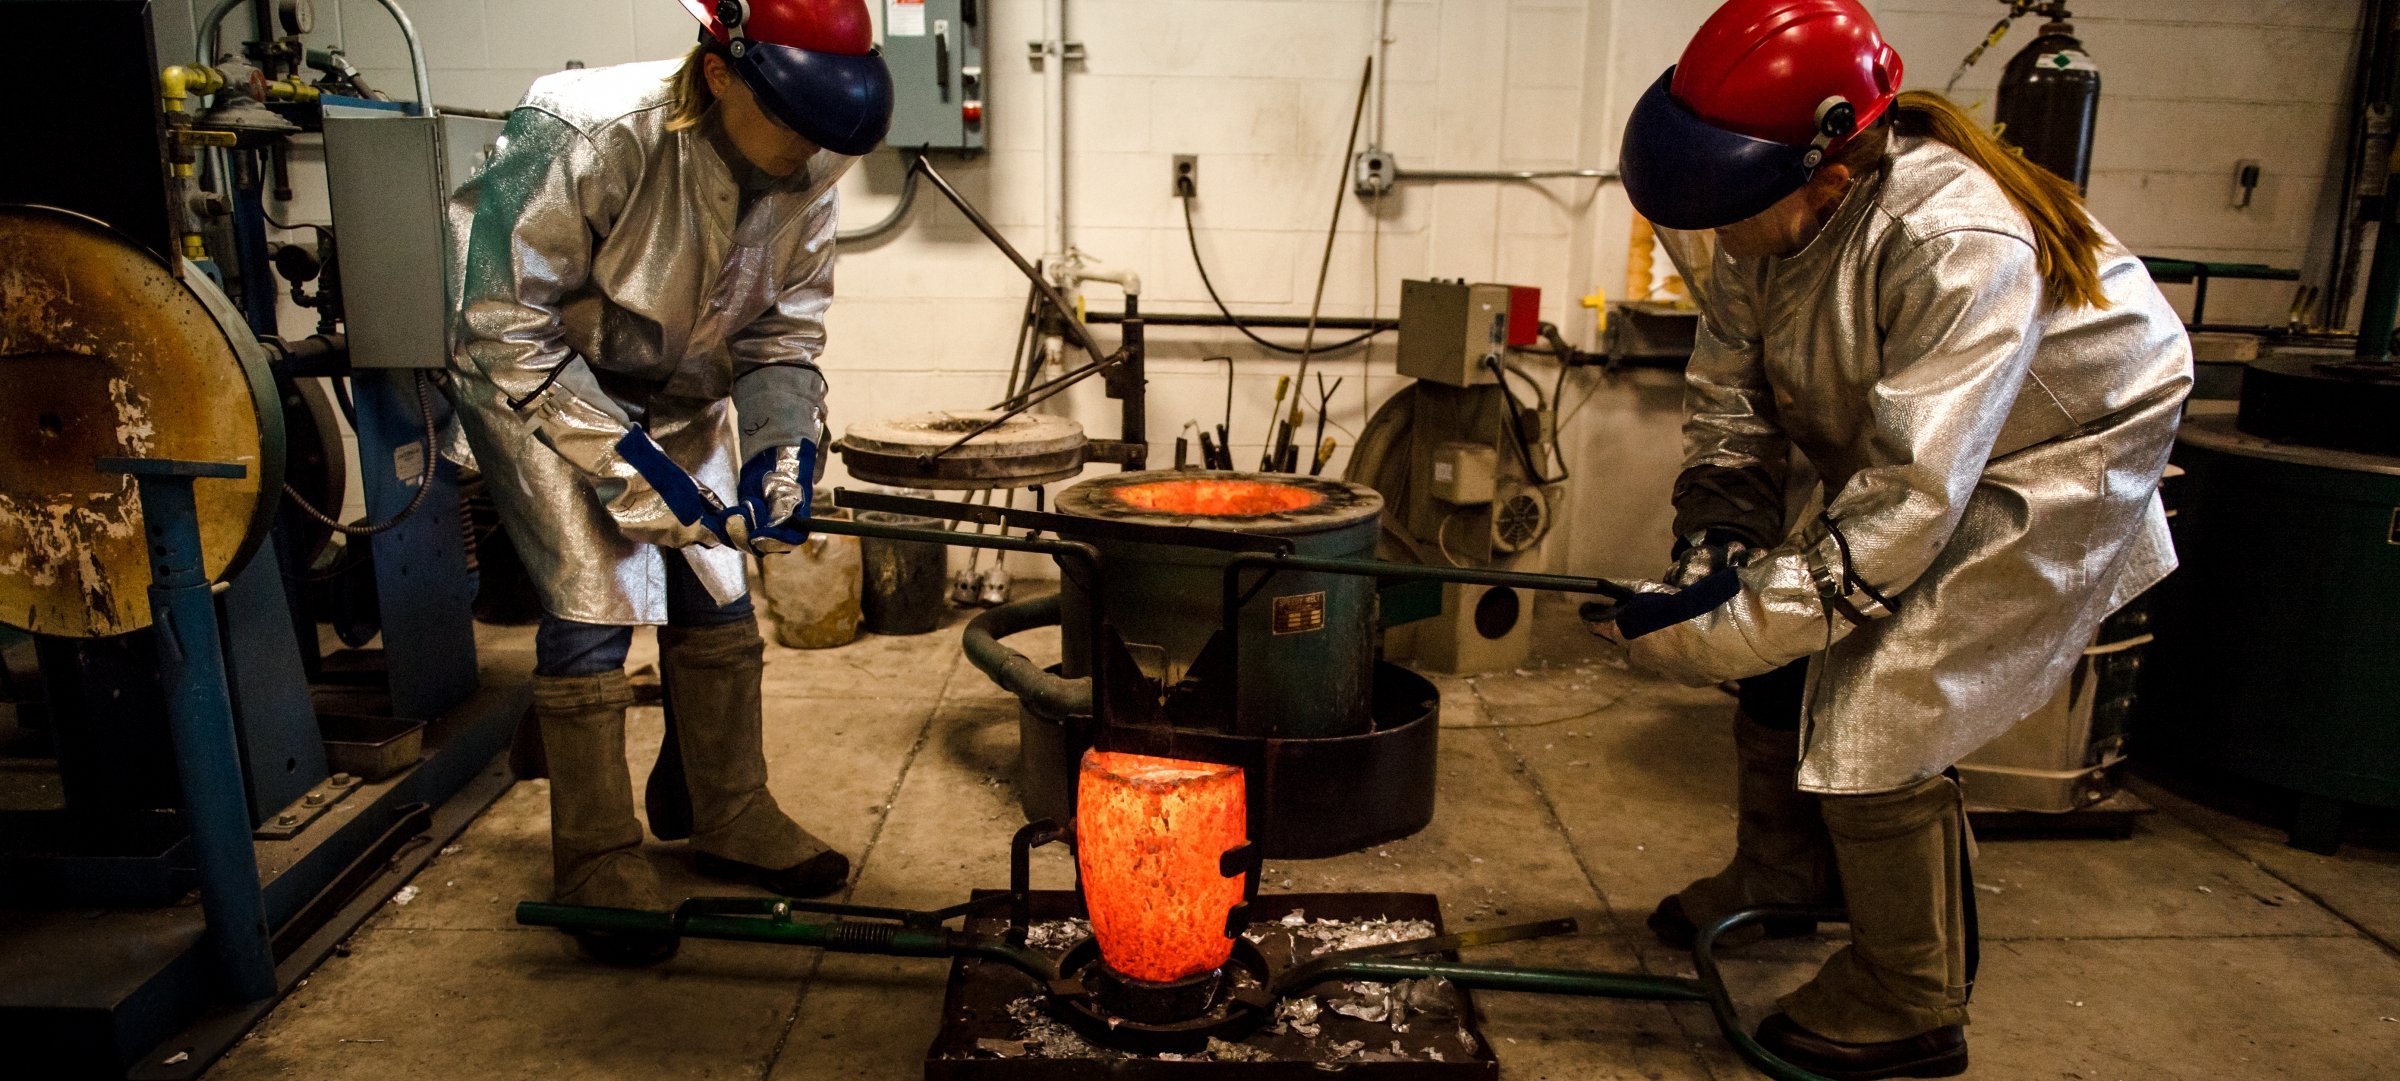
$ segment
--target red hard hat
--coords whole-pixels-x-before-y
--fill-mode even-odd
[[[680,0],[711,35],[721,42],[730,42],[736,28],[750,40],[843,55],[863,55],[873,50],[872,24],[863,0],[752,0],[748,2],[719,3],[714,0]]]
[[[1729,0],[1704,23],[1681,56],[1636,106],[1628,126],[1619,170],[1635,207],[1652,220],[1672,228],[1716,228],[1749,218],[1804,185],[1820,163],[1885,114],[1899,89],[1903,63],[1857,0]]]
[[[871,22],[863,0],[679,0],[700,21],[706,35],[728,46],[737,72],[778,119],[815,144],[842,154],[861,155],[879,143],[888,129],[892,106],[892,85],[888,70],[874,46]]]

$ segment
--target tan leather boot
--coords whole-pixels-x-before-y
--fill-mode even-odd
[[[534,706],[548,760],[555,901],[566,904],[658,910],[668,908],[656,870],[640,850],[642,834],[634,815],[629,772],[625,757],[624,716],[634,697],[621,670],[588,677],[535,677]],[[592,932],[575,935],[586,951],[604,962],[630,964],[662,960],[676,952],[676,938]]]
[[[1740,910],[1766,905],[1839,906],[1841,893],[1818,796],[1797,790],[1795,780],[1799,755],[1798,732],[1766,728],[1738,709],[1734,718],[1737,759],[1737,848],[1729,865],[1661,901],[1647,923],[1662,942],[1688,950],[1698,929]],[[1727,947],[1766,935],[1782,937],[1812,933],[1816,924],[1807,920],[1774,920],[1738,928],[1718,941]]]
[[[659,641],[666,688],[676,714],[676,736],[692,810],[690,844],[702,873],[757,885],[785,896],[808,897],[834,892],[847,882],[849,861],[799,826],[783,812],[768,789],[763,747],[763,642],[752,619],[699,628],[660,628]]]
[[[1833,1077],[1950,1076],[1966,1068],[1964,1032],[1973,965],[1974,931],[1967,868],[1972,846],[1955,781],[1939,776],[1890,793],[1823,797],[1823,811],[1847,893],[1852,942],[1829,959],[1811,981],[1780,1001],[1783,1020],[1760,1030],[1809,1060],[1795,1062],[1806,1067],[1829,1066]]]

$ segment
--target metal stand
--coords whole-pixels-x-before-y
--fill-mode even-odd
[[[252,1002],[275,994],[276,982],[232,707],[210,583],[205,575],[193,486],[198,478],[241,479],[247,472],[242,465],[160,459],[103,458],[96,464],[100,472],[130,474],[136,478],[150,547],[152,579],[148,594],[157,632],[158,659],[178,762],[185,812],[199,866],[206,931],[222,982],[237,1002]]]

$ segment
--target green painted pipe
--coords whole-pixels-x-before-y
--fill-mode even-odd
[[[1325,978],[1385,981],[1439,977],[1469,989],[1616,998],[1652,1001],[1708,1002],[1708,990],[1696,979],[1598,971],[1518,967],[1401,960],[1361,960],[1335,966],[1325,971]]]

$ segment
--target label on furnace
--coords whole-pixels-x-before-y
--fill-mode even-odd
[[[1304,594],[1273,597],[1271,603],[1271,628],[1273,634],[1279,636],[1311,633],[1323,630],[1326,624],[1325,608],[1327,594],[1321,591]]]

